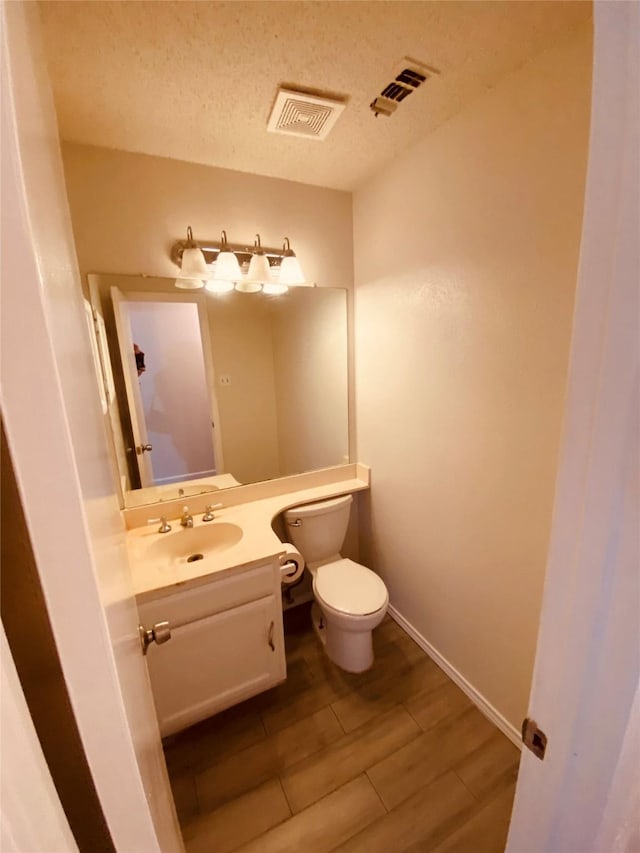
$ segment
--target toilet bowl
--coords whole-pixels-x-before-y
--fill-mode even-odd
[[[344,670],[351,672],[362,672],[373,665],[372,631],[382,621],[388,606],[388,592],[382,579],[368,568],[340,555],[339,550],[343,543],[349,519],[352,495],[336,498],[291,508],[283,513],[291,541],[301,553],[313,578],[314,605],[312,609],[312,620],[314,628],[330,659]]]

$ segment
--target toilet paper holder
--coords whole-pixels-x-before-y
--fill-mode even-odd
[[[291,584],[301,577],[304,571],[305,565],[304,559],[290,543],[285,543],[286,551],[280,555],[280,571],[281,583],[285,585]]]
[[[293,561],[288,561],[280,565],[281,573],[284,577],[288,577],[293,576],[297,572],[299,567],[297,563]]]

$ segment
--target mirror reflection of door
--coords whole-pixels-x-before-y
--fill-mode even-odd
[[[147,449],[150,445],[146,430],[144,412],[138,378],[132,333],[129,315],[129,300],[117,287],[112,287],[111,291],[116,328],[132,430],[133,446],[127,448],[129,457],[137,468],[140,483],[143,487],[153,485],[154,481],[153,470],[149,453]]]
[[[159,485],[215,475],[216,469],[210,387],[202,337],[198,305],[193,301],[166,300],[160,295],[151,301],[146,295],[124,294],[113,287],[112,296],[129,406],[132,416],[136,456],[142,486]],[[141,353],[144,353],[144,370],[141,370]]]

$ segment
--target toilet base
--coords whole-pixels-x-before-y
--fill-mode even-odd
[[[311,618],[314,631],[319,640],[325,649],[327,644],[326,627],[327,623],[318,604],[314,601],[311,608]]]
[[[329,658],[342,669],[351,673],[359,673],[370,669],[374,662],[372,635],[372,630],[359,631],[345,630],[328,620],[316,601],[311,607],[311,615],[313,627]]]

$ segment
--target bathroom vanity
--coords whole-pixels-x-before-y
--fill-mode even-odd
[[[157,522],[147,524],[151,506],[124,511],[128,528],[127,545],[141,624],[147,630],[166,622],[171,633],[170,641],[150,644],[146,656],[162,736],[167,736],[272,687],[287,678],[280,585],[301,575],[304,565],[292,546],[280,541],[271,524],[289,507],[369,489],[369,468],[352,464],[249,486],[241,486],[215,495],[225,503],[208,523],[200,517],[212,495],[199,495],[189,500],[189,511],[193,516],[193,528],[181,528],[179,519],[185,499],[161,505],[173,529],[160,534]]]
[[[191,582],[178,589],[170,588],[139,600],[140,623],[148,627],[167,621],[171,631],[171,641],[148,649],[147,660],[161,733],[166,736],[269,688],[286,679],[286,669],[280,589],[280,565],[277,556],[219,572]]]

